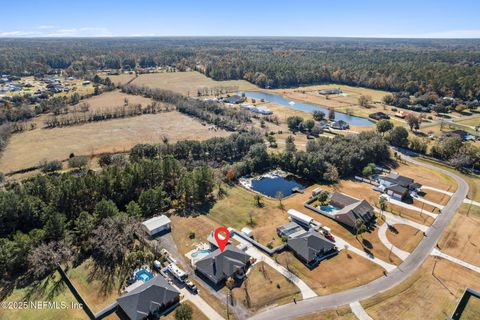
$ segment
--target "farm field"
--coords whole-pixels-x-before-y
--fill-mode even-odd
[[[193,139],[202,140],[217,136],[228,136],[228,132],[221,130],[214,130],[209,126],[204,126],[199,122],[192,118],[175,111],[156,114],[150,114],[129,118],[117,119],[100,122],[89,123],[82,125],[59,128],[47,129],[38,128],[31,131],[26,131],[12,136],[0,160],[0,171],[8,172],[38,165],[41,160],[67,159],[70,153],[77,155],[92,155],[104,152],[123,152],[140,143],[152,143],[161,142],[163,137],[167,137],[170,142],[187,139]]]
[[[290,252],[287,251],[277,255],[276,260],[285,267],[302,279],[311,288],[319,295],[325,295],[362,285],[372,281],[375,279],[383,276],[383,269],[379,266],[358,255],[342,250],[339,254],[328,259],[321,261],[319,265],[311,270],[309,269]]]
[[[442,259],[438,259],[435,267],[435,258],[429,257],[415,273],[402,283],[396,287],[392,289],[361,302],[362,305],[373,319],[390,319],[394,320],[413,319],[446,319],[451,315],[455,308],[466,287],[471,287],[476,290],[480,290],[480,275],[463,267]]]
[[[69,108],[76,108],[74,107],[85,103],[89,105],[90,107],[89,111],[95,111],[112,108],[121,107],[125,105],[125,99],[127,100],[129,105],[134,105],[139,104],[145,107],[153,103],[153,100],[139,95],[131,95],[123,93],[119,89],[114,91],[107,92],[100,94],[102,95],[93,96],[87,99],[81,100],[81,103]]]
[[[280,305],[286,303],[292,302],[294,297],[299,302],[302,298],[299,289],[285,277],[267,264],[263,262],[255,264],[239,288],[238,286],[231,291],[235,302],[242,304],[250,310],[254,312],[260,309],[273,305]]]
[[[244,80],[215,81],[196,71],[188,71],[186,72],[168,72],[145,74],[139,75],[135,80],[131,82],[132,85],[163,89],[178,92],[190,96],[197,96],[197,90],[201,88],[230,87],[238,87],[238,91],[258,90],[258,87]]]
[[[423,232],[407,225],[401,224],[396,224],[392,226],[395,228],[395,232],[388,228],[387,231],[387,237],[390,242],[396,247],[404,251],[411,252],[415,249],[418,244],[423,238]]]
[[[99,76],[103,77],[104,78],[108,77],[116,86],[119,86],[127,84],[127,83],[135,78],[135,75],[133,74],[125,74],[125,73],[117,75],[109,75],[100,73]]]

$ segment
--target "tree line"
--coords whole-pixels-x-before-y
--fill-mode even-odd
[[[225,108],[221,103],[214,101],[207,101],[186,97],[182,95],[168,90],[164,90],[156,88],[141,87],[130,85],[122,86],[122,91],[128,94],[141,95],[154,100],[172,104],[176,106],[176,110],[187,115],[191,116],[221,128],[231,131],[247,131],[251,120],[252,114],[242,109],[234,108]]]
[[[129,70],[162,66],[172,66],[179,70],[196,69],[217,80],[245,79],[262,87],[287,87],[323,83],[337,83],[393,91],[402,91],[421,95],[431,91],[440,96],[451,96],[465,100],[474,100],[480,96],[480,67],[477,63],[480,59],[480,41],[476,39],[384,39],[298,38],[192,38],[188,39],[176,38],[132,39],[1,39],[0,44],[0,72],[15,75],[53,73],[63,70],[68,75],[79,75],[92,74],[99,69],[122,69]]]
[[[74,112],[61,115],[53,115],[44,121],[45,127],[50,128],[61,127],[77,125],[92,122],[104,121],[107,120],[124,118],[138,116],[148,114],[154,114],[162,112],[168,112],[174,110],[176,107],[156,102],[154,102],[144,107],[140,104],[127,105],[111,108],[100,108],[99,110],[87,112]],[[88,104],[83,104],[88,111],[89,107]]]

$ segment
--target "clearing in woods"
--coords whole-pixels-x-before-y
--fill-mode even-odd
[[[228,87],[237,87],[238,91],[258,90],[258,87],[244,80],[215,81],[198,72],[192,71],[185,72],[168,72],[145,74],[139,75],[135,80],[131,82],[132,85],[163,89],[177,92],[191,96],[197,96],[197,90],[203,88]]]

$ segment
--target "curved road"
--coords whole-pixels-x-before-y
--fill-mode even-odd
[[[457,183],[458,187],[448,203],[442,211],[426,234],[424,238],[416,248],[401,265],[386,276],[375,280],[365,285],[326,296],[320,296],[300,301],[295,304],[291,303],[273,308],[269,309],[250,318],[253,320],[273,320],[290,319],[307,314],[350,304],[350,303],[363,300],[392,288],[399,284],[415,272],[418,268],[430,254],[436,245],[443,232],[466,197],[469,189],[468,185],[463,179],[447,170],[431,165],[416,161],[407,156],[401,155],[404,159],[417,165],[437,170],[453,178]],[[323,276],[328,277],[328,273]]]

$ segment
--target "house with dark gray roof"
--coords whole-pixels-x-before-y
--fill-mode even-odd
[[[196,262],[195,267],[195,271],[201,276],[202,276],[215,285],[219,285],[229,277],[234,277],[241,280],[244,276],[246,271],[250,265],[250,261],[251,257],[243,251],[232,245],[227,245],[224,251],[222,252],[218,249],[214,251],[202,259]]]
[[[161,276],[157,276],[142,285],[127,293],[117,299],[118,308],[116,312],[119,318],[123,320],[137,320],[144,319],[150,315],[160,315],[168,309],[176,305],[179,301],[180,293],[173,287]]]
[[[287,246],[295,255],[298,258],[303,262],[309,267],[311,268],[315,266],[323,259],[332,255],[337,254],[338,250],[333,242],[327,239],[314,230],[309,230],[309,231],[298,236],[287,240]]]
[[[367,228],[375,224],[375,220],[374,209],[366,200],[359,200],[342,193],[336,192],[331,195],[329,205],[332,207],[338,209],[331,212],[336,220],[355,229],[357,220],[361,219],[367,227]]]
[[[386,176],[379,176],[378,180],[380,184],[379,190],[384,192],[393,198],[399,200],[403,200],[407,198],[411,192],[418,192],[422,186],[421,184],[415,182],[414,179],[399,175],[395,173],[391,173]]]

